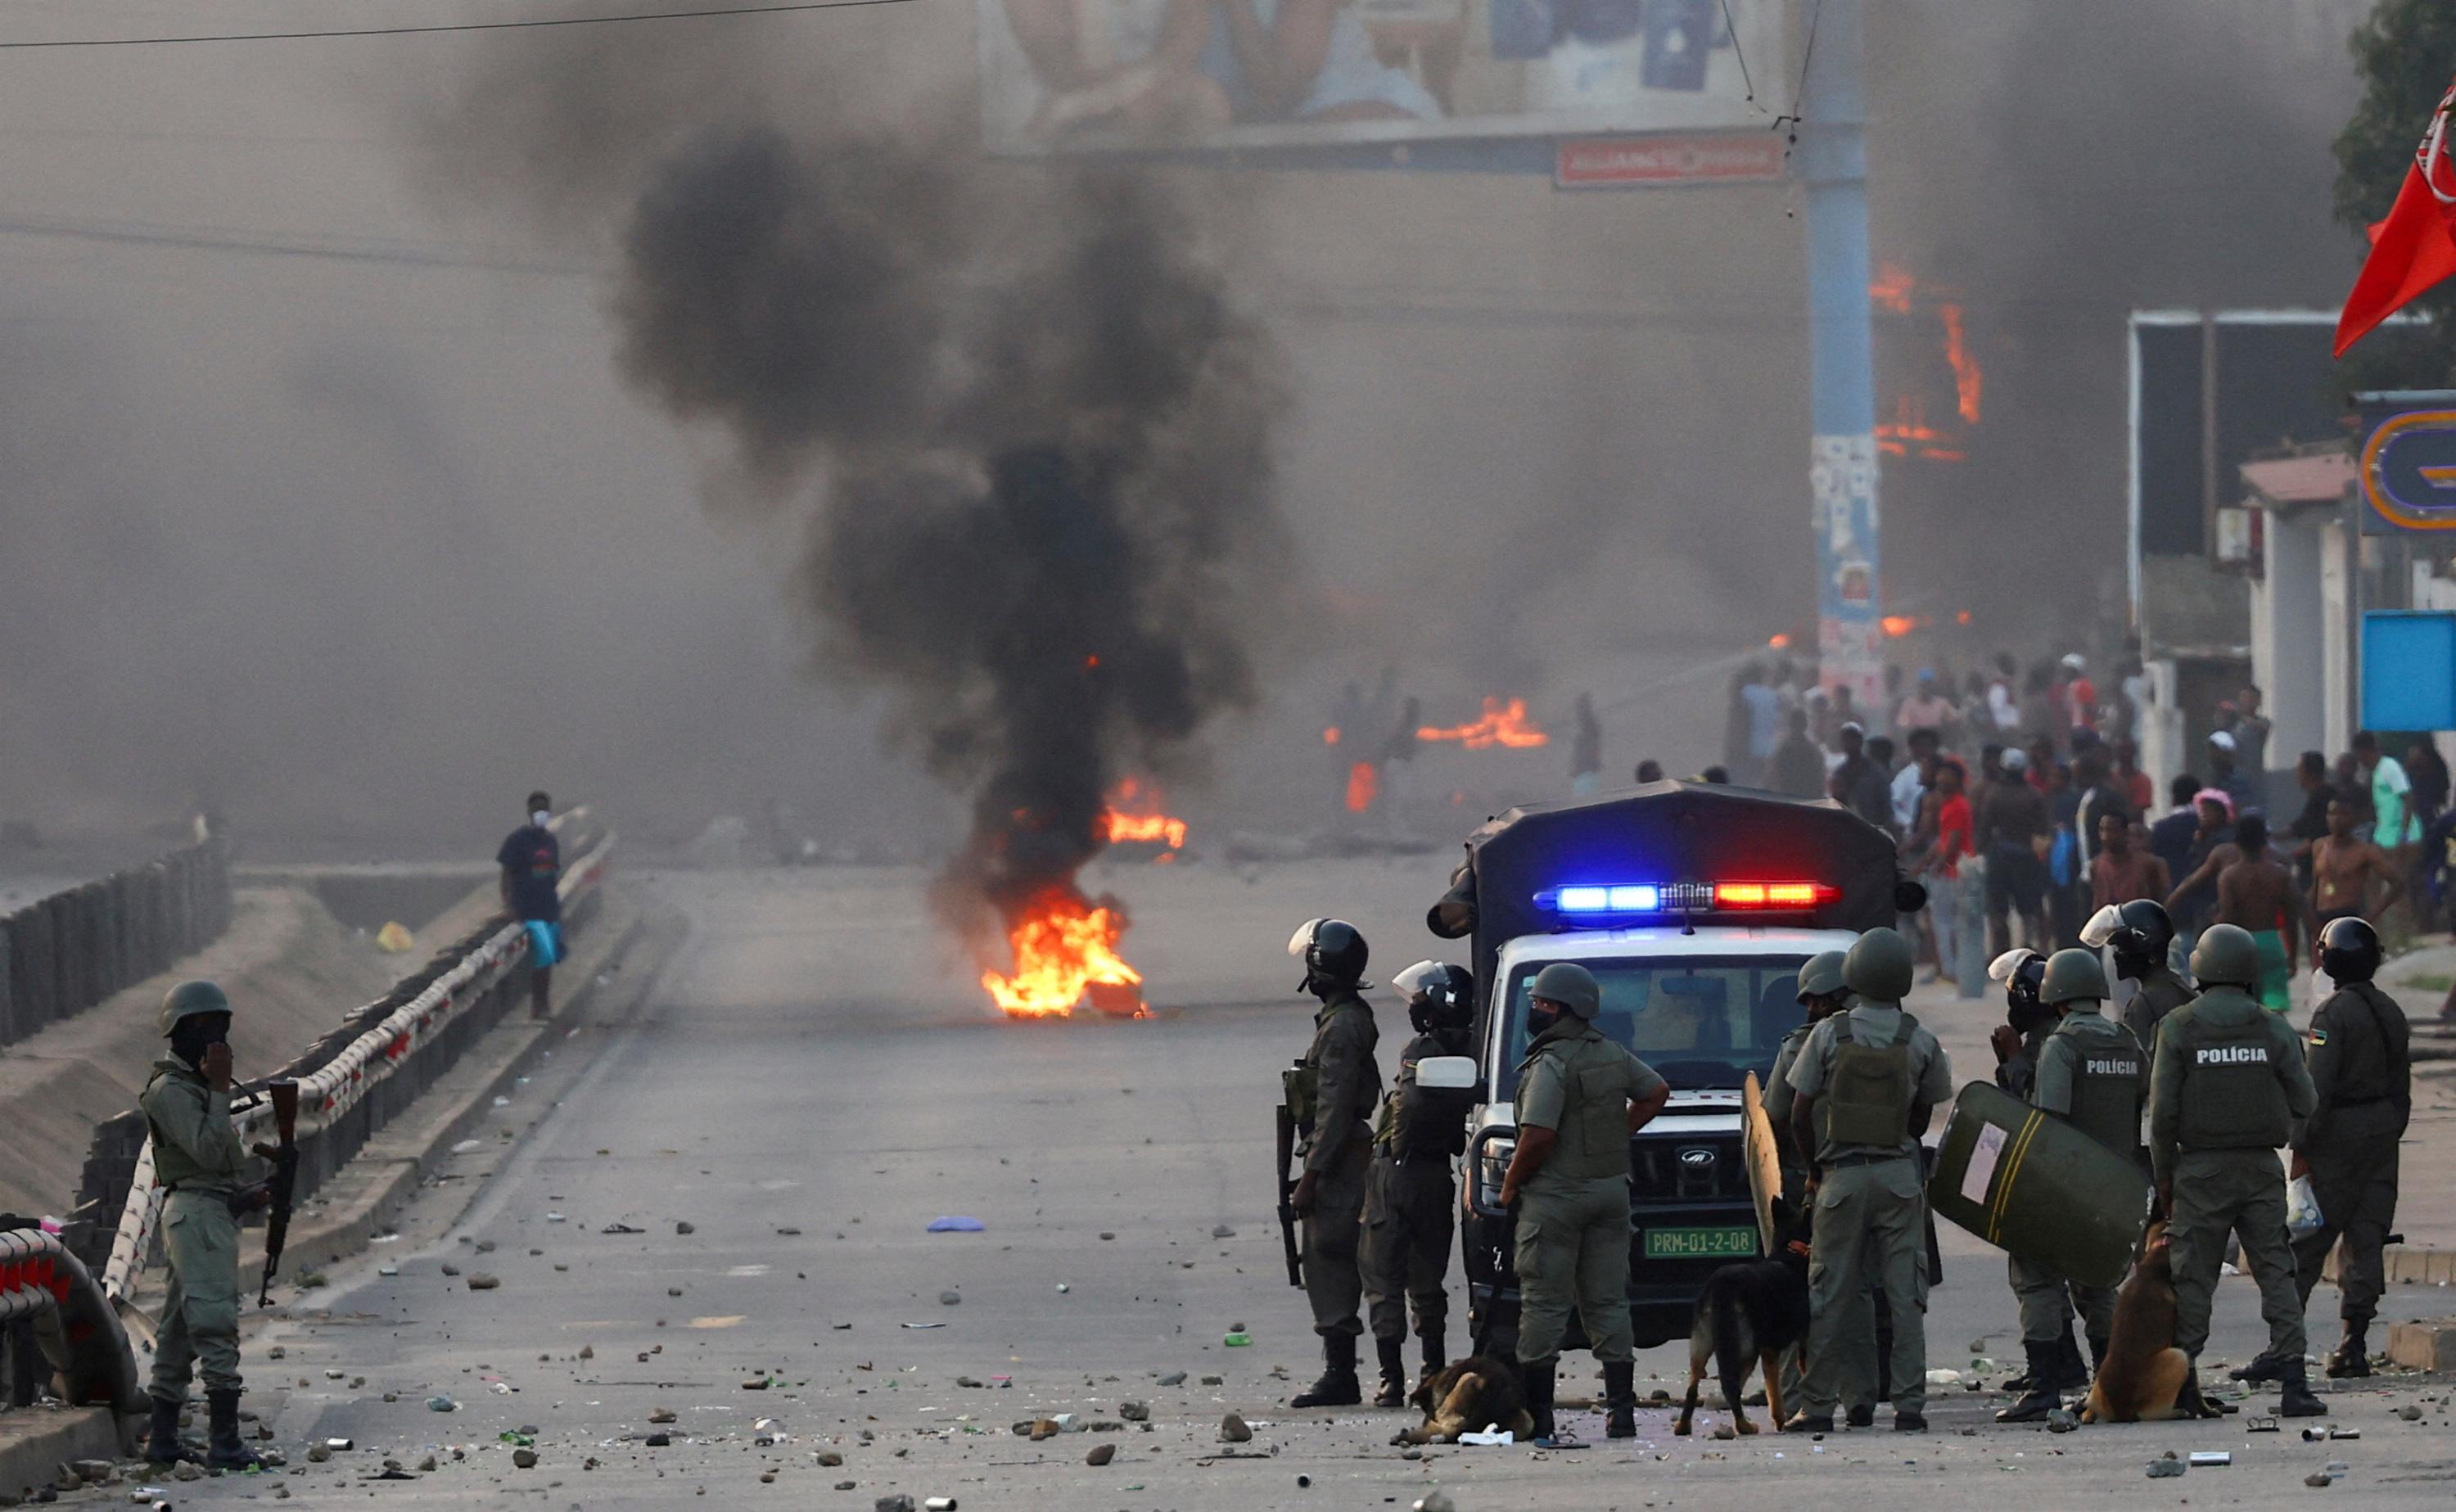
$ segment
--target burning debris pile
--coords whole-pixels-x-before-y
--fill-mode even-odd
[[[1183,825],[1137,803],[1120,774],[1186,769],[1208,719],[1251,698],[1243,634],[1283,537],[1273,496],[1271,433],[1281,407],[1276,351],[1235,311],[1173,200],[1154,182],[1111,171],[980,164],[924,143],[839,133],[806,142],[752,127],[711,133],[664,163],[632,213],[618,299],[624,374],[680,419],[716,421],[740,456],[739,491],[768,508],[805,507],[808,544],[794,581],[822,674],[893,690],[897,729],[943,781],[972,795],[971,836],[934,890],[942,913],[975,950],[991,997],[1010,1015],[1067,1013],[1090,993],[1112,1012],[1141,979],[1116,953],[1125,911],[1077,886],[1079,868],[1115,839],[1183,845]]]

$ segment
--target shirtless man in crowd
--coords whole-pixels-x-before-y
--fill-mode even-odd
[[[2312,881],[2311,905],[2321,927],[2340,917],[2357,917],[2372,922],[2403,894],[2404,883],[2387,854],[2373,842],[2355,837],[2360,815],[2352,805],[2340,798],[2327,805],[2327,833],[2314,842],[2311,848]],[[2372,882],[2384,885],[2375,907],[2370,901]]]

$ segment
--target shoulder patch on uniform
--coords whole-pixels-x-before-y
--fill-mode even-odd
[[[2307,1032],[2307,1042],[2314,1046],[2324,1045],[2327,1041],[2327,1031],[2323,1028],[2315,1026]]]

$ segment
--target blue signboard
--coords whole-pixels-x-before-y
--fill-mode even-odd
[[[2361,454],[2360,483],[2367,508],[2363,519],[2368,533],[2456,530],[2456,403],[2367,403],[2364,405],[2364,436]]]
[[[2368,611],[2364,614],[2361,664],[2362,722],[2366,728],[2406,731],[2456,730],[2456,611]]]

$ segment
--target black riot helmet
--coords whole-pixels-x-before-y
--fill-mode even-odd
[[[1290,940],[1288,953],[1302,960],[1307,973],[1299,990],[1318,994],[1341,989],[1352,990],[1368,985],[1361,980],[1368,957],[1368,948],[1362,935],[1354,926],[1342,920],[1316,918],[1301,926]]]
[[[1465,968],[1428,959],[1405,969],[1394,977],[1391,985],[1406,998],[1411,1024],[1419,1033],[1446,1033],[1468,1029],[1473,1017],[1473,977]]]
[[[2139,899],[2101,909],[2081,930],[2079,936],[2084,946],[2111,949],[2119,977],[2139,979],[2166,965],[2169,950],[2176,933],[2171,917],[2161,904],[2152,899]]]
[[[2055,1019],[2056,1014],[2044,1005],[2040,995],[2047,961],[2037,951],[2017,948],[2000,954],[1989,967],[1988,976],[2004,985],[2008,1023],[2024,1037]]]
[[[2384,959],[2383,946],[2374,928],[2360,916],[2345,916],[2331,921],[2322,929],[2318,942],[2319,968],[2340,986],[2371,981]]]

